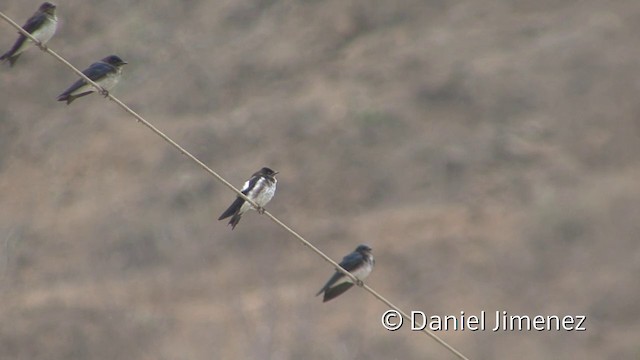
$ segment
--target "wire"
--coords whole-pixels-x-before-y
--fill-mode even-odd
[[[22,34],[34,42],[35,45],[45,52],[51,55],[74,72],[92,86],[97,89],[98,92],[117,104],[124,110],[145,126],[203,169],[214,177],[223,184],[258,210],[260,207],[229,182],[153,125],[118,99],[95,83],[69,62],[48,47],[42,44],[10,18],[0,11],[0,16]],[[404,319],[411,321],[410,317],[405,312],[385,298],[352,274],[343,268],[336,262],[300,235],[269,212],[263,209],[263,214],[292,235],[298,240],[353,281],[357,285],[361,287],[385,304],[402,315]],[[421,332],[430,337],[459,358],[465,360],[469,359],[443,340],[434,333],[425,327]]]

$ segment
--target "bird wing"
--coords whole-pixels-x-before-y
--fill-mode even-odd
[[[89,66],[89,68],[85,69],[82,73],[92,80],[95,81],[102,77],[111,72],[115,72],[116,68],[109,64],[102,62],[96,62]]]
[[[362,262],[363,258],[361,254],[357,252],[352,252],[343,258],[339,265],[347,271],[351,272],[357,268]],[[322,288],[316,296],[320,294],[325,291],[331,287],[344,277],[346,282],[352,281],[344,274],[340,271],[337,270],[336,272]],[[345,289],[339,293],[341,293],[347,290]]]
[[[235,200],[223,213],[218,219],[219,220],[224,219],[233,215],[241,208],[245,201],[244,199],[238,196]],[[246,196],[247,196],[252,188],[254,187],[259,178],[258,176],[254,176],[245,182],[240,192]]]
[[[97,80],[109,73],[116,71],[115,67],[111,65],[107,64],[103,62],[96,62],[89,66],[90,67],[81,72],[86,76],[93,81]],[[69,95],[81,87],[87,84],[84,79],[79,79],[60,95],[61,96]]]
[[[363,259],[363,255],[358,252],[352,252],[343,258],[339,265],[349,272],[351,272],[362,263]]]
[[[254,189],[257,183],[261,178],[260,176],[252,176],[250,179],[245,182],[241,191],[243,194],[248,196],[249,192]]]
[[[42,12],[38,12],[31,17],[27,20],[27,21],[23,26],[24,30],[31,34],[43,24],[47,18],[46,14]]]
[[[245,201],[245,200],[240,197],[237,197],[233,203],[222,213],[218,219],[219,220],[221,220],[231,216],[237,213],[237,211],[241,208]]]

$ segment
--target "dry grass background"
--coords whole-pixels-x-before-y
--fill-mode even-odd
[[[493,0],[429,1],[247,1],[99,1],[59,0],[60,29],[50,46],[81,68],[113,52],[128,61],[123,81],[113,93],[238,186],[263,164],[281,171],[278,193],[268,208],[337,260],[361,242],[372,245],[378,266],[367,283],[404,308],[442,315],[502,310],[518,314],[587,314],[587,332],[447,332],[438,334],[472,359],[639,359],[640,187],[640,4],[635,0],[497,1]],[[233,232],[216,218],[234,198],[230,192],[112,104],[95,95],[66,106],[54,99],[76,77],[52,58],[32,49],[12,68],[0,68],[0,359],[446,359],[452,356],[428,338],[404,329],[390,334],[379,325],[384,306],[357,288],[326,305],[313,295],[334,270],[269,221],[252,213]],[[33,1],[6,1],[1,10],[22,24],[39,4]],[[0,47],[5,51],[15,38],[15,31],[5,23],[0,26]]]

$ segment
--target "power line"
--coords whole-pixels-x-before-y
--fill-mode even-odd
[[[48,47],[42,44],[10,18],[0,11],[0,16],[11,25],[33,42],[38,47],[58,60],[95,88],[98,92],[117,104],[126,112],[133,116],[137,121],[141,123],[203,169],[246,201],[256,208],[259,208],[259,206],[221,176],[180,145],[118,99],[98,85],[70,63]],[[265,215],[299,241],[352,280],[355,284],[364,289],[389,307],[401,314],[404,319],[411,321],[409,315],[349,272],[343,268],[336,262],[300,235],[269,212],[265,210],[263,214]],[[465,360],[469,359],[424,326],[421,332],[430,337],[459,358]]]

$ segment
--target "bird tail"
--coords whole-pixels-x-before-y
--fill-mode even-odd
[[[324,295],[323,302],[326,302],[340,295],[345,292],[353,286],[353,283],[347,282],[328,289],[324,292]]]
[[[90,94],[94,92],[94,90],[90,90],[90,91],[83,92],[79,94],[73,95],[72,95],[67,91],[62,94],[58,96],[57,101],[66,101],[68,105],[77,98],[85,96]]]
[[[222,220],[235,214],[238,213],[242,206],[244,202],[244,199],[237,197],[233,203],[222,213],[218,219],[218,220]]]
[[[331,287],[332,286],[336,283],[339,278],[343,276],[341,273],[337,272],[335,272],[332,276],[327,282],[320,290],[316,295],[317,296],[318,296],[324,292],[328,291]]]
[[[69,94],[63,94],[59,96],[58,95],[57,101],[66,101],[68,106],[76,97]]]
[[[18,58],[21,54],[15,55],[12,56],[11,51],[10,51],[0,56],[0,62],[5,62],[3,61],[8,60],[11,68],[12,67],[13,67]]]
[[[238,214],[233,215],[233,216],[228,224],[232,226],[232,230],[234,229],[239,222],[241,218],[241,214],[238,213]]]

